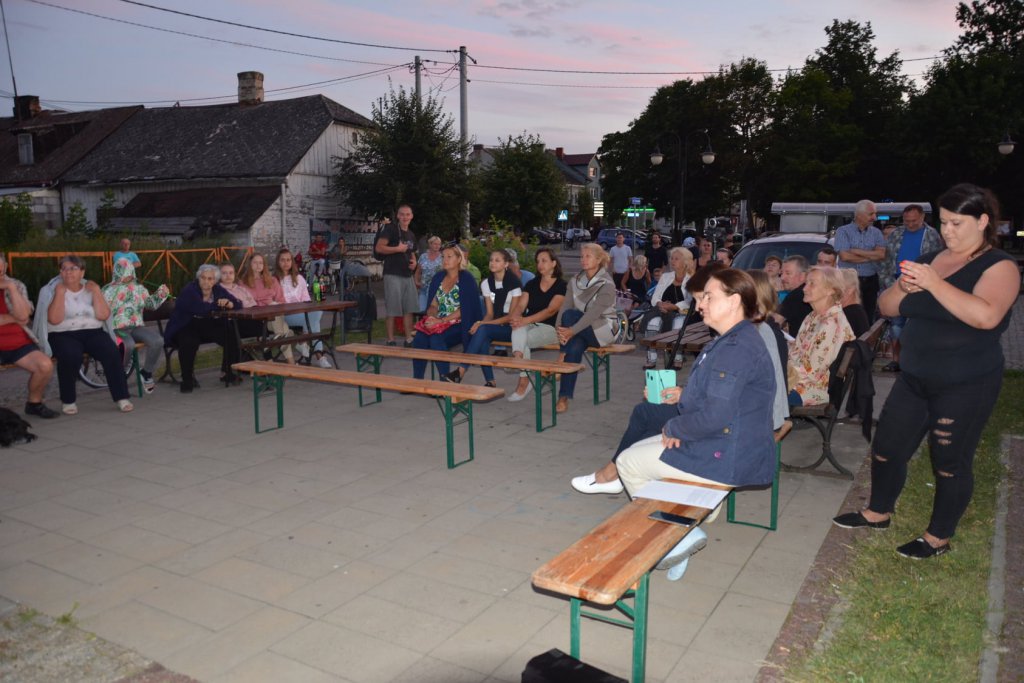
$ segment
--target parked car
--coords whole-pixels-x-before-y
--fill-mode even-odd
[[[773,233],[748,242],[738,251],[733,260],[733,267],[746,270],[762,269],[766,258],[770,255],[775,255],[782,259],[795,255],[803,255],[811,265],[815,264],[818,252],[825,246],[833,243],[831,236],[820,233]]]
[[[562,235],[554,230],[548,228],[536,227],[530,231],[530,237],[537,239],[539,244],[555,244],[562,241]]]
[[[596,240],[606,251],[616,244],[616,236],[621,233],[625,238],[625,245],[635,249],[644,249],[646,245],[646,234],[641,231],[624,228],[607,228],[601,230]]]

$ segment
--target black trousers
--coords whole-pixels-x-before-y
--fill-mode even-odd
[[[880,285],[878,275],[858,277],[862,303],[867,312],[870,323],[876,319],[876,308]]]
[[[221,371],[229,372],[231,365],[239,361],[239,349],[235,333],[228,320],[212,318],[201,317],[193,319],[176,333],[173,341],[178,348],[183,384],[190,387],[194,380],[194,364],[199,346],[203,343],[216,343],[223,348]]]
[[[121,357],[116,344],[104,328],[100,328],[48,333],[48,340],[52,351],[57,361],[59,392],[62,403],[69,404],[76,402],[76,385],[79,371],[83,363],[83,355],[87,354],[100,363],[105,374],[112,399],[116,401],[129,398],[129,394]]]

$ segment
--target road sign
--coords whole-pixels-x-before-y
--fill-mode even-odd
[[[604,216],[604,202],[598,201],[594,202],[593,211],[593,216],[599,218]]]
[[[568,219],[568,214],[567,210],[564,209],[559,212],[558,219],[560,221],[567,221]]]
[[[640,197],[632,197],[630,200],[631,205],[634,206],[640,206],[642,203],[642,198]]]

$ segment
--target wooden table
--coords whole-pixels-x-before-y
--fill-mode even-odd
[[[708,342],[713,338],[710,330],[703,321],[691,323],[684,328],[682,338],[679,343],[679,352],[699,353]],[[679,335],[678,329],[670,331],[663,332],[641,340],[642,345],[657,351],[663,351],[665,356],[665,367],[670,368],[674,361],[673,356]]]
[[[266,352],[278,347],[306,342],[312,343],[318,341],[322,342],[323,352],[329,354],[336,368],[337,364],[334,354],[333,339],[340,317],[342,343],[346,342],[346,333],[343,315],[338,314],[357,305],[354,301],[325,300],[294,303],[278,304],[220,311],[217,315],[224,317],[232,321],[240,350],[245,351],[255,360],[263,360]],[[317,311],[333,313],[330,330],[317,333],[310,332],[286,338],[274,339],[269,337],[266,323],[277,317],[301,313],[305,316],[306,330],[310,329],[309,314]],[[260,335],[255,341],[243,343],[238,321],[259,321],[263,323]]]

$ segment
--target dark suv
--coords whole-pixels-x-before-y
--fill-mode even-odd
[[[772,254],[783,260],[794,255],[802,255],[807,259],[810,265],[815,265],[818,252],[826,245],[830,245],[834,242],[831,236],[821,233],[773,233],[751,241],[744,245],[737,253],[732,264],[735,269],[753,270],[763,268],[766,258]]]
[[[624,235],[625,240],[624,245],[630,247],[635,250],[642,250],[646,245],[646,238],[643,232],[625,228],[609,228],[601,230],[596,240],[606,251],[616,244],[616,236],[620,233]]]

